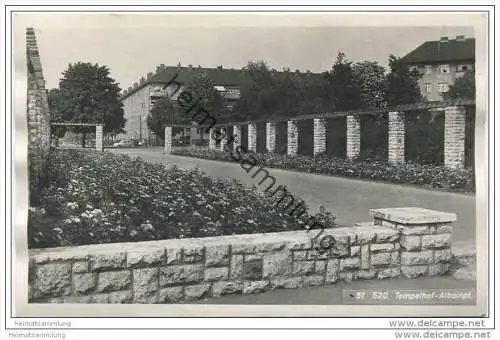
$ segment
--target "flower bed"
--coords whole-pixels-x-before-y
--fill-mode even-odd
[[[117,242],[130,242],[176,238],[203,237],[224,235],[261,233],[304,229],[304,224],[275,206],[276,200],[238,182],[210,177],[197,170],[181,170],[174,167],[167,169],[163,165],[148,163],[140,159],[132,159],[125,155],[73,150],[59,150],[51,152],[44,180],[45,188],[32,188],[28,224],[29,248],[39,248]]]
[[[408,184],[428,188],[456,192],[474,192],[473,172],[471,168],[458,170],[448,169],[442,166],[417,164],[411,162],[399,165],[391,165],[381,161],[351,160],[323,155],[319,155],[315,157],[297,155],[292,156],[273,154],[253,154],[260,162],[264,166],[272,168],[280,168],[312,173],[363,179],[401,184]],[[173,150],[173,154],[212,160],[233,161],[230,152],[222,152],[217,150],[189,149]]]

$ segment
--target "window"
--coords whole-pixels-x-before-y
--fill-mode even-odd
[[[432,72],[432,66],[430,65],[425,65],[424,68],[424,73],[427,74],[431,74]]]
[[[449,73],[449,66],[448,64],[444,64],[440,66],[441,73]]]
[[[468,66],[466,65],[457,65],[457,72],[464,72],[468,70]]]
[[[426,93],[430,93],[432,90],[432,84],[430,83],[425,83],[424,85],[425,91]]]
[[[448,92],[449,88],[449,84],[445,83],[439,83],[438,86],[438,90],[441,94],[442,93]]]

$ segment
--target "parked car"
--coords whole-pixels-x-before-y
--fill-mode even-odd
[[[115,148],[130,148],[135,146],[133,141],[129,140],[121,140],[121,141],[114,143],[113,146]]]

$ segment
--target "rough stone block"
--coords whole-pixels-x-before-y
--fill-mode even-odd
[[[259,253],[263,253],[279,251],[284,250],[286,247],[286,242],[281,240],[277,241],[278,240],[274,240],[272,241],[260,243],[256,245],[255,251]]]
[[[263,275],[263,260],[261,259],[258,259],[254,260],[250,260],[243,263],[243,274],[242,272],[243,279],[248,280],[258,280],[262,279]]]
[[[431,225],[433,228],[433,232],[439,234],[452,233],[453,231],[453,227],[452,223],[438,223],[440,224]]]
[[[258,260],[262,261],[263,255],[263,254],[258,253],[260,254],[250,254],[244,255],[244,262],[247,262],[260,261]]]
[[[269,286],[269,282],[267,281],[259,280],[261,281],[256,281],[244,282],[243,285],[243,294],[251,294],[264,292]]]
[[[398,231],[388,228],[377,228],[375,242],[380,244],[389,243],[393,243],[399,240],[400,236]]]
[[[377,276],[377,272],[373,270],[359,270],[353,272],[353,279],[356,280],[363,280],[372,279],[376,277]]]
[[[432,276],[441,276],[449,273],[450,267],[451,266],[447,263],[434,263],[429,265],[427,275]]]
[[[243,259],[243,255],[232,255],[231,260],[230,279],[233,280],[242,278],[244,258]]]
[[[426,235],[430,233],[430,229],[428,225],[421,226],[419,225],[411,225],[409,226],[404,226],[400,227],[400,231],[402,235],[408,236],[415,235]]]
[[[202,284],[187,286],[184,288],[184,296],[186,301],[191,301],[198,300],[205,297],[209,295],[210,291],[210,284],[206,283],[202,283]]]
[[[401,275],[401,269],[398,267],[393,267],[389,268],[385,268],[380,270],[379,271],[377,274],[377,278],[380,279],[390,279],[395,278]]]
[[[434,262],[450,262],[452,259],[452,252],[450,248],[447,248],[443,249],[438,249],[434,250]]]
[[[108,293],[109,299],[109,303],[114,304],[127,304],[132,303],[133,295],[133,294],[131,290],[126,290],[128,291],[122,291],[112,292]]]
[[[403,249],[409,251],[421,250],[421,236],[419,235],[410,236],[402,235],[400,240],[400,244]]]
[[[149,267],[161,264],[166,262],[166,256],[165,249],[161,248],[157,249],[143,249],[127,252],[127,267],[132,268],[140,268]]]
[[[331,250],[328,250],[321,252],[317,250],[310,250],[308,251],[307,252],[307,260],[312,260],[310,261],[317,260],[325,260],[329,258],[330,258]]]
[[[159,290],[159,303],[166,303],[177,302],[182,300],[184,296],[184,290],[182,286],[176,286],[178,287],[173,287],[163,288]]]
[[[377,268],[375,267],[379,267],[391,265],[391,253],[389,252],[385,252],[383,253],[379,253],[371,254],[370,260],[371,262],[371,266]]]
[[[455,222],[457,218],[456,214],[437,211],[416,207],[403,207],[399,208],[371,209],[370,212],[374,219],[379,219],[401,224],[408,225],[428,224],[435,223]]]
[[[326,270],[326,266],[327,262],[325,261],[316,261],[315,264],[315,272],[318,273],[324,273]]]
[[[345,282],[345,283],[349,283],[352,282],[353,278],[353,273],[351,272],[343,272],[339,273],[339,280]]]
[[[71,295],[71,275],[72,267],[70,263],[56,263],[50,264],[51,263],[37,266],[34,272],[34,276],[32,284],[36,287],[34,290],[34,298],[38,298],[48,296],[54,297],[58,296]]]
[[[210,281],[227,280],[228,278],[229,271],[228,267],[216,267],[212,268],[205,268],[205,276],[204,280],[206,281]]]
[[[135,269],[133,272],[133,282],[134,298],[134,302],[139,303],[155,303],[157,300],[157,294],[159,287],[159,268],[146,268],[144,269]]]
[[[302,279],[302,285],[303,287],[312,286],[320,286],[325,284],[325,277],[322,275],[310,275],[306,276],[303,276]]]
[[[126,268],[126,254],[124,251],[119,253],[101,254],[95,256],[91,256],[91,271],[98,271],[111,270],[122,269]]]
[[[395,248],[393,243],[381,243],[379,244],[371,244],[370,247],[370,251],[373,253],[386,252],[391,251]]]
[[[215,246],[206,247],[205,258],[205,264],[207,267],[214,266],[223,266],[229,264],[229,246],[225,245],[219,245]]]
[[[377,234],[374,228],[359,228],[357,234],[356,241],[356,245],[364,245],[374,243],[376,240]]]
[[[90,303],[97,304],[109,304],[109,294],[107,293],[99,293],[101,294],[96,294],[91,297]]]
[[[74,293],[78,295],[82,294],[87,294],[93,290],[96,286],[96,274],[94,273],[83,273],[79,274],[75,273],[74,275],[73,273],[73,289]]]
[[[293,260],[296,261],[306,260],[308,257],[308,251],[304,251],[306,250],[302,251],[294,251],[293,254]]]
[[[424,265],[416,265],[414,266],[401,266],[401,273],[404,278],[408,278],[410,279],[426,275],[428,266]]]
[[[286,276],[291,274],[292,270],[292,262],[291,253],[287,251],[282,252],[265,254],[263,258],[263,278],[266,278],[276,276]]]
[[[195,263],[199,263],[203,261],[204,255],[204,247],[202,246],[196,246],[192,245],[194,246],[184,248],[183,251],[183,263],[191,264]]]
[[[204,269],[202,265],[194,264],[187,264],[185,265],[181,265],[169,266],[160,268],[160,286],[163,287],[169,285],[177,285],[181,284],[194,283],[203,280],[204,276]]]
[[[293,263],[293,274],[294,276],[298,276],[307,275],[313,273],[315,268],[315,262],[313,261],[298,261]]]
[[[87,261],[77,261],[73,263],[73,273],[85,273],[89,271],[89,262]]]
[[[173,265],[182,264],[182,248],[168,248],[166,251],[167,258],[166,263],[168,265]]]
[[[333,259],[335,260],[331,260],[327,261],[326,270],[326,277],[325,279],[326,283],[333,283],[337,282],[339,278],[340,266],[340,261],[337,259]]]
[[[451,243],[451,234],[447,233],[448,234],[442,234],[426,235],[422,236],[422,245],[421,243],[422,248],[426,249],[433,248],[438,248],[449,247]]]
[[[344,258],[340,259],[340,270],[342,271],[351,270],[355,270],[360,268],[361,266],[361,262],[359,257],[354,257],[352,258]]]
[[[286,288],[284,289],[293,288],[298,288],[302,286],[302,277],[275,277],[270,280],[270,285],[272,289],[281,288]]]
[[[106,292],[115,291],[125,290],[129,288],[132,284],[131,273],[129,270],[124,270],[120,271],[104,272],[99,273],[98,277],[97,288],[97,292],[102,293]]]
[[[213,297],[214,296],[218,296],[242,293],[243,287],[243,283],[239,281],[221,281],[213,283],[212,290]]]
[[[361,252],[361,247],[359,246],[351,246],[350,249],[350,257],[360,256]]]
[[[405,266],[410,266],[422,264],[429,264],[433,262],[433,251],[431,250],[426,250],[428,251],[416,252],[401,252],[401,264]]]
[[[401,263],[401,256],[399,251],[392,251],[391,254],[391,264],[394,266],[399,266]]]
[[[366,270],[370,269],[371,264],[370,263],[370,246],[369,244],[365,244],[361,246],[360,245],[361,261],[361,268]]]
[[[330,250],[330,256],[333,257],[348,257],[350,252],[349,239],[350,238],[343,238],[345,239],[339,238],[335,238],[335,242],[336,241],[333,245]],[[347,242],[343,241],[347,240]]]

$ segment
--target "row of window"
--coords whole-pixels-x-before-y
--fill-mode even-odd
[[[460,64],[451,66],[448,64],[442,64],[438,66],[438,71],[441,73],[449,73],[452,68],[457,72],[464,72],[473,68],[469,65],[462,65]],[[426,74],[432,74],[434,66],[432,65],[425,65],[423,69],[423,73]]]
[[[437,87],[438,92],[443,93],[448,92],[449,90],[449,84],[447,83],[439,83],[438,82]],[[432,90],[433,84],[429,83],[425,83],[424,85],[424,89],[426,93],[428,93],[432,92]]]

